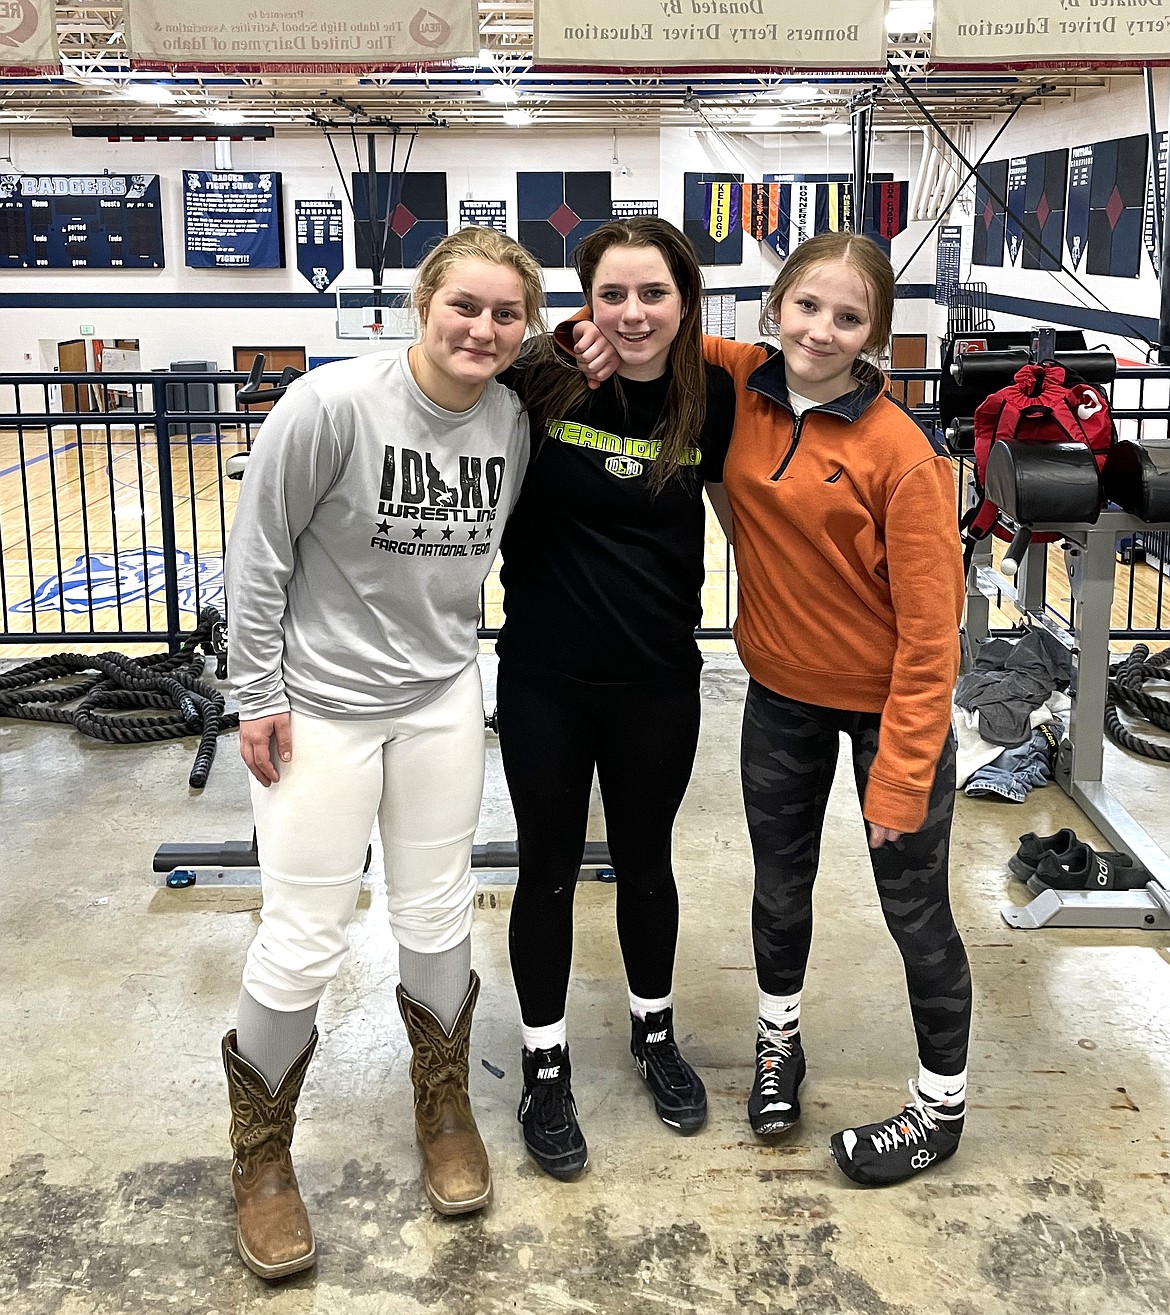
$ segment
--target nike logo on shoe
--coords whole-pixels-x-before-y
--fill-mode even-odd
[[[645,1039],[645,1044],[655,1044],[663,1042],[667,1037],[667,1031],[663,1030],[658,1032],[648,1033]]]
[[[548,1081],[555,1080],[559,1077],[560,1069],[559,1065],[557,1066],[547,1067],[538,1069],[536,1077],[538,1081]]]

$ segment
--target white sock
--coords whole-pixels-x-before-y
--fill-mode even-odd
[[[956,1075],[939,1075],[920,1065],[917,1088],[920,1096],[932,1104],[950,1107],[961,1107],[965,1105],[967,1081],[967,1069]]]
[[[775,996],[759,990],[759,1017],[788,1035],[799,1030],[800,1010],[802,992],[784,996]]]
[[[651,1013],[660,1012],[672,1006],[672,994],[656,999],[647,999],[636,996],[632,991],[628,991],[630,1013],[643,1020]]]
[[[552,1049],[557,1046],[565,1047],[567,1043],[567,1020],[563,1017],[557,1022],[547,1026],[532,1027],[522,1024],[522,1043],[524,1048],[530,1052]]]

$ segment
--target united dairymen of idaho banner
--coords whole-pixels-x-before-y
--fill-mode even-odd
[[[61,68],[56,39],[55,10],[53,0],[0,0],[0,66],[33,70]]]
[[[1133,64],[1170,57],[1170,0],[984,0],[976,7],[968,0],[935,0],[931,57],[936,62],[992,65],[1006,63],[1047,63],[1061,59]]]
[[[195,7],[186,0],[124,0],[126,39],[132,66],[147,69],[195,68],[228,70],[253,67],[271,71],[327,71],[337,66],[350,70],[406,63],[429,63],[474,55],[478,49],[478,11],[475,0],[427,0],[419,4],[387,5],[376,0],[333,0],[326,6],[306,0],[203,0]]]
[[[534,66],[591,67],[613,65],[630,67],[721,66],[877,69],[886,66],[885,0],[821,0],[813,7],[804,0],[591,0],[587,7],[578,0],[534,0]]]

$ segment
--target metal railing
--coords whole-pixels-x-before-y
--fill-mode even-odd
[[[208,605],[223,610],[223,557],[239,487],[224,477],[227,457],[249,448],[264,412],[235,406],[235,388],[248,377],[241,372],[185,373],[155,371],[130,374],[82,373],[0,374],[0,645],[33,647],[47,653],[81,646],[142,644],[175,648]],[[1163,534],[1120,545],[1129,575],[1119,578],[1115,639],[1170,638],[1170,600],[1165,599],[1170,548]],[[1123,369],[1112,390],[1119,433],[1149,442],[1170,442],[1170,368]],[[717,532],[709,535],[700,639],[729,639],[735,612],[734,562]],[[938,372],[930,370],[892,370],[893,391],[929,435],[938,440]],[[480,637],[492,638],[501,624],[499,579],[494,571],[483,588]],[[1138,589],[1133,571],[1143,556],[1155,569]],[[209,388],[215,410],[202,406]]]

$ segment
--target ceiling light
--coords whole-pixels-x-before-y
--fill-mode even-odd
[[[805,82],[785,84],[781,87],[778,93],[780,99],[787,102],[809,100],[815,100],[819,98],[819,90],[813,85]]]
[[[151,84],[131,84],[121,89],[121,94],[124,98],[141,103],[159,105],[173,104],[176,100],[175,95],[166,86]]]
[[[511,104],[519,98],[514,88],[503,84],[492,84],[480,89],[480,98],[494,104]]]
[[[204,110],[207,118],[214,122],[224,124],[243,123],[247,121],[243,111],[222,108]]]
[[[891,0],[885,23],[887,33],[891,34],[918,33],[932,29],[934,12],[934,0]]]
[[[780,123],[782,116],[781,110],[775,108],[766,108],[758,111],[750,118],[750,127],[773,127]]]
[[[829,122],[821,125],[821,132],[827,136],[839,136],[847,134],[851,131],[851,125],[837,122]]]
[[[515,127],[526,126],[534,121],[532,114],[523,109],[512,109],[503,111],[502,120],[504,124]]]

